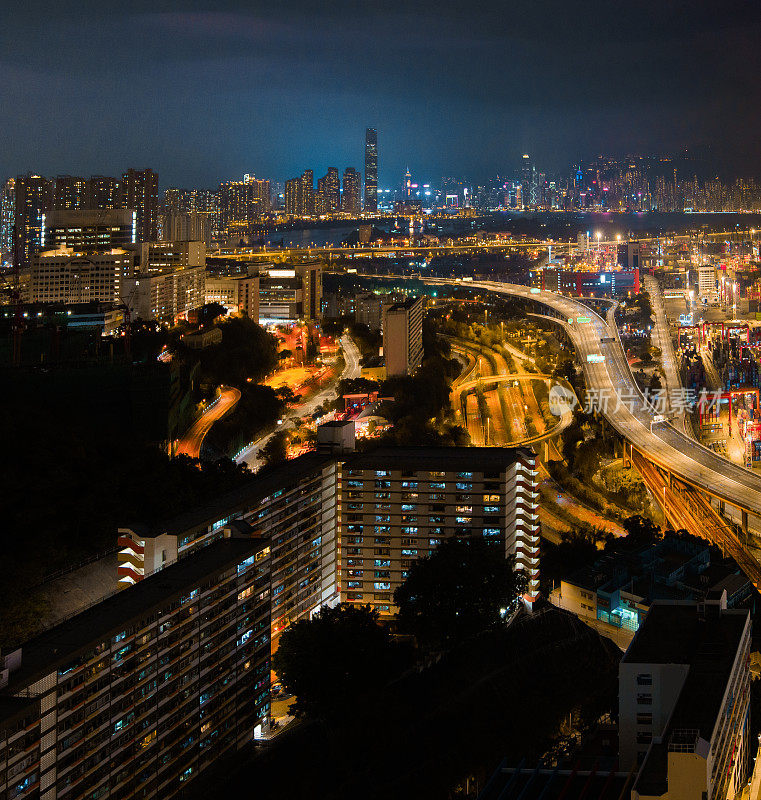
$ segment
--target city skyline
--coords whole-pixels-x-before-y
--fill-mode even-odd
[[[467,174],[478,180],[506,169],[527,151],[551,173],[569,161],[603,152],[678,152],[685,148],[711,152],[717,170],[760,175],[761,163],[753,134],[761,98],[753,81],[759,58],[753,45],[761,25],[759,10],[737,2],[716,6],[692,3],[689,17],[668,4],[612,7],[592,0],[573,7],[545,0],[526,6],[502,7],[485,2],[466,12],[453,5],[357,9],[340,3],[314,14],[297,2],[282,6],[229,4],[214,12],[173,4],[158,13],[141,1],[122,11],[65,2],[46,12],[47,25],[38,26],[33,3],[17,11],[5,32],[1,97],[14,114],[5,116],[1,128],[7,145],[0,157],[0,173],[115,171],[122,162],[157,165],[169,185],[209,185],[217,176],[237,174],[241,167],[282,178],[300,173],[308,163],[320,174],[328,166],[362,165],[361,132],[368,123],[381,131],[380,183],[387,185],[411,162],[425,175]],[[88,41],[72,60],[71,43]],[[142,42],[138,58],[133,42]]]

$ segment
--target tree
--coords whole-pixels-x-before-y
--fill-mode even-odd
[[[394,601],[399,608],[398,624],[401,630],[414,634],[419,644],[427,649],[440,650],[456,644],[476,634],[500,624],[502,609],[509,608],[526,586],[525,574],[514,571],[514,557],[505,558],[503,542],[490,542],[479,537],[470,539],[450,539],[443,542],[431,556],[415,562],[405,582],[394,591]]]
[[[285,689],[297,697],[293,710],[298,714],[323,717],[339,717],[352,710],[363,695],[383,687],[401,671],[402,662],[401,651],[393,645],[387,628],[378,623],[378,613],[369,607],[339,604],[334,607],[323,606],[312,618],[299,621],[287,629],[282,635],[273,658],[273,666]]]
[[[227,308],[218,302],[211,302],[202,306],[199,312],[199,322],[202,325],[212,322],[219,317],[224,317],[227,313]]]
[[[338,395],[342,396],[346,394],[359,394],[375,392],[380,390],[380,384],[376,381],[361,377],[359,378],[340,379],[338,386]]]
[[[290,386],[286,385],[282,385],[275,389],[274,392],[279,401],[283,404],[283,408],[286,408],[288,405],[296,403],[297,397]]]
[[[560,542],[556,545],[542,539],[541,546],[541,576],[549,582],[551,589],[560,580],[569,576],[582,567],[593,564],[600,554],[593,536],[584,527],[560,533]]]
[[[272,435],[258,453],[257,459],[264,461],[266,466],[273,466],[283,462],[287,459],[287,436],[285,431],[279,430]]]
[[[622,524],[627,533],[626,537],[622,539],[618,539],[613,543],[617,548],[623,546],[629,549],[636,549],[643,546],[650,545],[662,538],[660,527],[647,517],[638,514],[629,517],[624,520]]]
[[[190,351],[179,342],[176,346],[180,353],[189,358],[194,358],[200,361],[202,373],[206,379],[218,385],[232,385],[242,389],[250,378],[257,382],[278,365],[276,338],[270,334],[248,317],[235,317],[218,323],[222,334],[222,342],[199,351]]]

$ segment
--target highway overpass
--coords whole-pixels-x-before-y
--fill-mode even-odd
[[[490,292],[524,299],[549,316],[567,332],[582,362],[587,389],[599,398],[599,409],[630,446],[674,478],[740,510],[743,527],[747,532],[749,514],[761,519],[761,476],[732,463],[685,435],[667,421],[660,421],[656,411],[648,405],[633,379],[613,318],[614,309],[609,310],[607,320],[578,300],[554,293],[523,286],[490,281],[467,283],[476,291]],[[455,281],[443,279],[431,279],[425,282],[451,284]],[[620,396],[626,402],[616,402]]]

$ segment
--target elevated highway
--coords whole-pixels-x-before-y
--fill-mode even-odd
[[[702,445],[659,417],[640,392],[633,378],[620,341],[611,309],[606,319],[576,299],[519,285],[486,281],[467,284],[475,290],[522,298],[562,327],[569,336],[582,362],[588,393],[596,402],[598,409],[629,445],[649,461],[686,485],[739,509],[742,514],[742,527],[747,532],[749,514],[761,519],[761,476],[730,462]],[[430,279],[432,283],[453,283],[447,280]]]

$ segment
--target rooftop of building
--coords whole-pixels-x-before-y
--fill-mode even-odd
[[[53,209],[47,216],[47,227],[51,228],[58,226],[66,227],[75,226],[115,225],[132,226],[133,214],[132,209]]]
[[[616,800],[625,796],[624,792],[630,781],[628,774],[609,769],[597,768],[578,769],[574,765],[562,768],[542,767],[516,768],[500,767],[479,796],[479,800],[567,800]]]
[[[519,460],[533,462],[535,458],[533,451],[523,447],[381,447],[357,453],[344,459],[349,469],[375,469],[379,468],[409,470],[490,472],[507,468]]]
[[[83,258],[88,260],[97,259],[103,260],[111,256],[125,256],[132,255],[131,251],[122,247],[113,247],[107,250],[91,249],[77,250],[73,247],[60,246],[54,249],[40,251],[34,258],[41,261],[47,259],[79,259]]]
[[[747,578],[739,572],[736,564],[730,559],[713,561],[710,544],[690,537],[669,535],[657,542],[627,549],[617,542],[591,565],[582,567],[563,580],[567,583],[591,591],[611,594],[619,589],[649,600],[695,600],[703,597],[711,587],[724,588],[725,581],[730,603],[750,585]]]
[[[198,506],[166,520],[144,520],[139,523],[126,526],[147,536],[157,536],[163,534],[178,535],[192,529],[212,524],[223,518],[231,515],[282,488],[298,481],[311,472],[317,471],[336,457],[326,453],[310,452],[254,476],[241,486],[219,495],[212,501]]]
[[[423,298],[415,296],[414,297],[410,297],[403,301],[395,303],[387,308],[387,313],[406,311],[410,309]]]
[[[688,664],[697,663],[711,642],[719,641],[728,646],[734,645],[731,655],[733,659],[748,617],[749,611],[741,609],[718,610],[717,606],[709,607],[708,613],[701,616],[696,603],[676,604],[654,602],[646,618],[623,657],[622,663]]]
[[[641,795],[660,796],[668,791],[668,752],[673,737],[680,737],[680,746],[693,747],[698,738],[710,742],[731,673],[749,618],[748,610],[727,610],[717,603],[703,606],[693,604],[677,605],[655,603],[650,609],[622,660],[622,664],[664,664],[687,665],[688,671],[670,719],[660,741],[652,743],[634,786]],[[693,740],[690,744],[682,740],[688,731]]]
[[[262,539],[244,538],[225,538],[195,552],[130,587],[115,594],[48,630],[22,645],[20,666],[11,672],[6,694],[23,690],[28,684],[37,680],[96,644],[111,638],[131,622],[140,619],[169,604],[189,589],[195,587],[207,577],[233,566],[256,552],[267,544]]]

